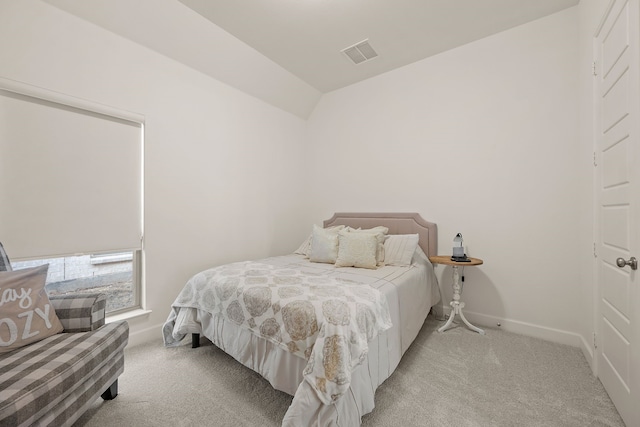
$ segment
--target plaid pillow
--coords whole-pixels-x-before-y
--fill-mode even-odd
[[[12,269],[8,256],[5,251],[3,247],[1,241],[0,243],[0,271],[12,271]]]

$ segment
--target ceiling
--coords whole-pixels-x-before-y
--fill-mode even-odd
[[[369,78],[576,5],[580,0],[32,0],[46,3],[150,49],[252,96],[305,119],[310,115],[323,94]],[[367,39],[377,54],[377,58],[355,65],[341,50]]]
[[[331,91],[411,63],[473,41],[537,19],[578,4],[578,0],[268,0],[179,0],[179,1],[270,59],[321,92]],[[355,65],[340,51],[366,39],[378,54],[375,59]]]

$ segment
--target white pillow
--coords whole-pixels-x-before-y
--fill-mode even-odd
[[[385,265],[406,266],[411,265],[411,261],[418,245],[419,238],[418,234],[409,234],[405,235],[392,235],[388,236],[384,244],[385,256]]]
[[[346,231],[353,232],[360,232],[377,233],[388,234],[388,228],[383,226],[377,226],[372,228],[368,229],[357,228],[357,229],[350,227],[346,227]]]
[[[346,228],[349,232],[358,233],[366,233],[375,235],[378,243],[376,253],[376,258],[377,266],[385,266],[385,253],[384,244],[386,237],[387,239],[388,228],[383,226],[378,226],[370,229],[354,229],[350,227]]]
[[[311,248],[311,244],[313,233],[308,236],[308,238],[293,252],[296,254],[305,255],[308,259],[310,252]],[[325,230],[329,230],[338,232],[346,227],[343,225],[338,226],[334,226],[326,228]],[[315,224],[314,227],[318,227]]]
[[[313,228],[309,254],[309,258],[311,262],[328,263],[335,263],[338,253],[338,232],[343,228],[342,226],[328,229],[324,229],[314,224]]]
[[[420,261],[426,262],[429,264],[431,264],[427,256],[419,245],[418,245],[415,252],[414,256],[412,259],[412,264],[417,262]]]
[[[352,267],[376,269],[377,265],[376,255],[378,246],[378,240],[375,233],[357,233],[342,231],[338,235],[338,255],[335,264],[338,267]]]
[[[312,235],[310,234],[306,240],[302,243],[298,249],[294,251],[295,254],[304,255],[308,257],[308,254],[310,250]]]

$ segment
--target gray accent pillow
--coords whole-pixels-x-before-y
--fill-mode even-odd
[[[63,327],[58,318],[45,290],[45,286],[49,264],[47,264],[42,266],[18,270],[10,272],[0,272],[0,287],[2,291],[0,325],[0,354],[9,352],[29,344],[36,342],[63,331]]]

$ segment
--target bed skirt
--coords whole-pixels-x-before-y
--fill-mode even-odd
[[[206,311],[189,308],[181,308],[175,315],[173,335],[201,334],[208,338],[212,343],[244,365],[263,376],[273,387],[295,397],[283,420],[283,427],[316,426],[331,426],[348,427],[360,425],[360,418],[374,409],[375,405],[374,399],[375,391],[396,369],[404,352],[389,343],[387,331],[382,333],[369,343],[369,351],[364,362],[353,370],[351,388],[333,405],[324,405],[310,385],[303,378],[303,370],[307,364],[306,360],[289,352],[274,344],[251,333],[251,332]]]

